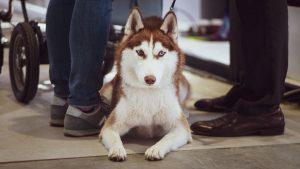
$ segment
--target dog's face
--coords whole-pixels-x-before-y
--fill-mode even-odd
[[[121,43],[123,46],[120,60],[121,74],[123,81],[127,84],[135,87],[158,88],[173,83],[173,77],[178,67],[179,57],[179,53],[177,45],[177,38],[178,34],[176,17],[173,12],[169,12],[165,17],[163,21],[157,18],[150,18],[143,21],[138,9],[133,9],[128,19],[125,29],[125,35]]]

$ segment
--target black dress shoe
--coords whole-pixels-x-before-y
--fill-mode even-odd
[[[200,121],[196,122],[191,125],[191,129],[193,133],[198,135],[215,136],[227,137],[240,136],[261,135],[265,136],[270,135],[280,135],[284,133],[284,129],[285,123],[284,116],[281,109],[279,108],[272,112],[254,116],[244,115],[234,112],[227,113],[225,116],[213,120],[207,121]]]
[[[194,105],[198,110],[210,112],[227,112],[231,111],[231,110],[237,101],[241,98],[243,91],[244,91],[242,87],[238,85],[236,85],[232,87],[226,95],[220,97],[209,99],[202,99],[197,101]]]
[[[231,110],[231,106],[227,104],[226,104],[225,100],[225,96],[223,96],[219,97],[210,99],[203,99],[196,101],[194,105],[197,110],[205,111],[210,112],[227,112]]]

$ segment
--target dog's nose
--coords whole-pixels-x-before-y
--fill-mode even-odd
[[[147,84],[150,85],[154,84],[156,80],[155,76],[151,75],[147,75],[149,76],[145,76],[144,79]]]

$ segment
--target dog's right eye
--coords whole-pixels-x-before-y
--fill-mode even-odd
[[[143,58],[145,58],[145,52],[144,54],[143,50],[136,50],[137,55]]]

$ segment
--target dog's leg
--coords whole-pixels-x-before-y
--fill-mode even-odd
[[[149,160],[159,160],[163,159],[165,155],[169,152],[178,148],[186,144],[187,143],[192,141],[191,135],[189,127],[187,120],[183,117],[184,118],[178,121],[178,122],[170,132],[164,136],[161,140],[151,147],[147,149],[145,153],[145,157]]]
[[[102,142],[109,152],[108,154],[108,158],[113,161],[123,161],[127,158],[126,157],[127,154],[120,137],[121,134],[122,136],[122,133],[126,133],[128,131],[126,130],[125,132],[124,128],[120,130],[119,131],[112,128],[113,127],[109,127],[105,129],[104,128],[102,135]]]
[[[103,127],[103,128],[100,134],[100,138],[102,139],[102,142],[109,152],[108,154],[108,158],[113,161],[122,161],[126,160],[126,151],[121,140],[121,136],[127,133],[130,129],[130,128],[126,126],[121,124],[122,123],[115,122],[115,118],[114,121],[113,119],[114,123],[111,123],[113,117],[109,118]]]

